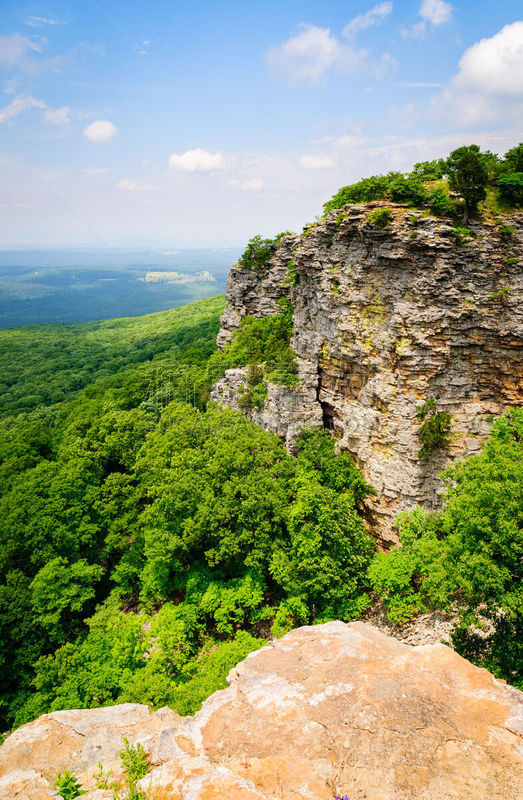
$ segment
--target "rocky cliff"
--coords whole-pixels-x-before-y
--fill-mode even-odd
[[[349,450],[378,494],[372,505],[374,531],[385,541],[395,538],[390,526],[397,512],[421,504],[429,508],[439,507],[440,471],[451,461],[477,453],[494,417],[512,405],[521,404],[523,381],[523,309],[522,300],[523,214],[515,214],[502,225],[470,222],[470,236],[462,234],[448,222],[396,204],[376,202],[348,207],[307,228],[301,236],[283,238],[267,269],[245,269],[239,264],[231,269],[227,285],[227,305],[217,343],[224,348],[246,315],[258,317],[277,313],[276,303],[282,296],[291,299],[294,309],[294,335],[290,344],[297,354],[299,382],[294,388],[269,384],[265,408],[242,409],[252,420],[286,438],[289,448],[302,427],[328,427],[339,442],[339,447]],[[438,410],[452,415],[449,447],[435,451],[428,460],[417,457],[420,449],[418,409],[431,396]],[[246,370],[231,369],[213,390],[213,399],[236,408]],[[390,208],[393,218],[382,227],[374,222],[376,210]]]
[[[510,800],[523,796],[523,694],[469,663],[441,643],[415,647],[400,642],[363,623],[334,622],[298,629],[256,652],[231,671],[228,688],[212,695],[193,718],[181,718],[167,708],[152,713],[144,706],[128,704],[102,709],[54,712],[18,729],[0,748],[0,796],[4,800],[49,800],[57,771],[71,769],[88,792],[84,800],[110,800],[123,777],[118,754],[125,736],[133,744],[140,741],[148,754],[151,770],[138,784],[150,800],[333,800],[336,794],[358,800]]]

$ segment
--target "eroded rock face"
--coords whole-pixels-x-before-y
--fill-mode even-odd
[[[96,789],[94,775],[97,762],[113,770],[112,779],[121,779],[117,758],[124,736],[143,743],[153,767],[139,785],[152,796],[180,800],[332,800],[337,793],[357,800],[512,800],[523,795],[523,694],[476,667],[442,644],[412,647],[387,636],[368,624],[335,622],[296,630],[249,656],[229,674],[229,687],[211,696],[193,718],[180,719],[166,708],[152,714],[144,706],[128,705],[93,711],[55,712],[17,730],[0,749],[0,796],[6,800],[44,800],[49,797],[53,775],[60,769],[71,768],[89,791],[84,800],[111,800],[111,790]]]
[[[266,409],[245,411],[253,421],[285,437],[290,450],[297,432],[305,425],[330,427],[341,446],[351,452],[378,494],[373,504],[375,532],[385,540],[391,539],[391,522],[398,511],[421,504],[428,508],[439,507],[440,471],[455,459],[477,453],[494,417],[511,406],[521,404],[523,384],[523,306],[522,301],[523,215],[517,213],[509,222],[515,227],[512,235],[504,238],[493,225],[470,223],[473,235],[458,245],[449,223],[394,204],[376,203],[348,206],[344,213],[336,212],[301,236],[284,238],[267,271],[260,272],[233,266],[227,284],[227,305],[217,343],[223,348],[245,315],[260,316],[277,313],[276,302],[283,296],[290,298],[295,308],[292,346],[298,355],[300,385],[294,389],[270,385]],[[452,413],[452,440],[449,448],[422,462],[418,457],[419,447],[417,409],[430,396],[436,398],[438,410]],[[238,391],[246,375],[234,369],[214,387],[213,398],[237,409]],[[369,212],[384,205],[393,211],[393,222],[380,229],[369,222]],[[287,274],[289,259],[293,259],[299,284],[290,286]]]

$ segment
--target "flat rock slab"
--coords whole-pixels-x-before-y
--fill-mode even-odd
[[[386,635],[369,624],[333,622],[296,630],[247,657],[228,676],[229,687],[212,695],[194,717],[182,719],[166,708],[151,714],[146,707],[131,704],[85,711],[54,712],[18,729],[0,748],[0,796],[6,800],[47,800],[57,770],[72,769],[89,792],[84,800],[107,800],[112,792],[95,788],[94,772],[98,762],[113,770],[113,778],[119,780],[118,753],[126,736],[130,742],[142,741],[153,766],[140,788],[166,800],[289,800],[332,800],[336,794],[371,800],[513,800],[523,796],[523,694],[466,661],[443,644],[412,647]]]

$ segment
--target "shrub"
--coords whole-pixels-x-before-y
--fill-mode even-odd
[[[290,259],[287,265],[287,272],[286,283],[289,285],[294,287],[298,285],[300,280],[300,277],[297,271],[296,265],[293,259]]]
[[[122,768],[127,777],[129,783],[133,784],[147,775],[150,769],[150,765],[145,750],[139,741],[136,745],[130,745],[128,739],[124,737],[124,747],[120,752],[120,757]]]
[[[455,211],[455,205],[451,199],[439,188],[428,194],[427,203],[428,205],[433,212],[439,216],[452,216]]]
[[[342,209],[346,205],[352,203],[361,203],[379,199],[385,197],[389,190],[390,184],[397,178],[402,177],[400,173],[390,173],[385,176],[375,176],[364,179],[354,184],[343,187],[328,201],[323,206],[326,214],[336,209]]]
[[[469,228],[462,227],[457,226],[450,229],[450,233],[454,238],[457,245],[463,244],[467,238],[471,236],[472,232]]]
[[[265,364],[265,370],[268,382],[286,385],[295,385],[297,381],[297,368],[294,351],[289,346],[293,331],[293,307],[291,301],[282,297],[277,304],[280,313],[260,318],[244,317],[229,346],[223,351],[212,358],[211,364],[223,367],[257,365]]]
[[[441,158],[436,160],[420,162],[416,163],[410,175],[423,181],[440,180],[447,174],[447,163],[446,159]]]
[[[504,298],[510,294],[510,289],[509,287],[505,287],[500,290],[489,295],[488,298],[489,301],[493,301]]]
[[[268,267],[269,261],[274,254],[283,236],[292,235],[287,231],[279,234],[274,239],[262,238],[259,234],[250,239],[248,244],[238,263],[240,263],[244,268],[262,270]]]
[[[510,239],[514,234],[515,230],[515,226],[511,225],[502,224],[498,226],[498,231],[502,238],[506,239]]]
[[[422,446],[418,453],[419,459],[426,459],[435,451],[445,447],[449,443],[451,427],[451,415],[447,412],[437,412],[434,398],[429,397],[417,412],[417,416],[422,422],[418,433]]]
[[[393,215],[390,209],[384,208],[386,209],[377,209],[370,213],[367,217],[368,222],[372,225],[378,227],[384,227],[392,221]]]
[[[423,206],[427,199],[427,192],[421,181],[415,178],[401,176],[395,179],[390,185],[390,196],[395,201],[415,206]]]
[[[518,206],[523,203],[523,172],[514,172],[506,174],[500,176],[498,180],[498,184],[502,198],[511,204]]]
[[[87,794],[87,791],[82,789],[77,778],[72,772],[67,770],[58,773],[55,779],[55,786],[59,797],[63,798],[63,800],[72,800],[84,794]]]
[[[515,172],[523,172],[523,143],[519,143],[518,145],[508,151],[505,155],[502,165],[502,172],[506,172],[510,173]]]

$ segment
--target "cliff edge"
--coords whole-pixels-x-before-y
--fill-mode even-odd
[[[309,226],[301,236],[284,236],[268,265],[258,269],[234,265],[227,281],[227,304],[218,338],[219,347],[225,348],[246,316],[261,317],[278,313],[277,302],[284,297],[292,302],[294,333],[290,344],[295,352],[299,379],[296,387],[268,383],[265,406],[247,408],[238,401],[248,376],[245,369],[230,369],[212,390],[213,399],[243,411],[254,422],[285,437],[289,449],[302,427],[327,427],[338,440],[340,448],[349,450],[378,495],[370,505],[374,532],[385,542],[395,540],[391,525],[397,512],[420,504],[429,509],[439,507],[440,471],[456,459],[477,453],[494,417],[521,401],[523,385],[523,306],[522,301],[523,214],[515,213],[498,225],[472,221],[468,230],[401,205],[381,202],[353,205],[330,213],[323,221]],[[419,458],[419,408],[431,397],[437,411],[451,414],[450,442],[426,458]]]
[[[120,782],[122,775],[118,755],[125,736],[133,744],[140,741],[148,755],[151,770],[138,784],[147,797],[168,800],[330,800],[337,794],[360,800],[511,800],[523,794],[523,694],[469,663],[443,644],[410,646],[387,636],[368,624],[334,622],[297,629],[250,656],[229,673],[229,687],[212,695],[193,718],[180,718],[168,708],[152,713],[144,706],[129,704],[83,711],[59,711],[46,715],[14,732],[0,748],[0,796],[5,800],[48,800],[58,770],[72,770],[86,790],[85,800],[111,800],[114,788],[100,787],[100,762],[107,781]]]

